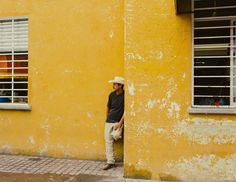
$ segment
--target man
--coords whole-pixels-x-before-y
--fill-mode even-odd
[[[114,140],[111,134],[114,128],[115,130],[120,129],[124,122],[124,78],[117,76],[113,79],[115,80],[110,80],[109,83],[113,83],[113,87],[114,91],[110,93],[107,105],[107,117],[105,127],[105,142],[107,163],[106,164],[103,168],[103,170],[107,170],[113,167],[115,167],[115,163],[113,146]]]

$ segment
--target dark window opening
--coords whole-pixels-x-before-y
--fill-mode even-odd
[[[236,99],[236,52],[236,0],[220,0],[198,1],[200,0],[194,2],[194,54],[193,77],[194,75],[193,84],[193,101],[195,106],[234,106]]]

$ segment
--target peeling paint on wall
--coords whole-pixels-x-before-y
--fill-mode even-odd
[[[47,118],[43,124],[41,124],[41,128],[44,129],[45,132],[48,136],[49,134],[49,129],[51,128],[50,124],[47,123],[48,119]]]
[[[235,179],[235,174],[231,171],[236,171],[235,160],[235,156],[228,156],[235,152],[234,150],[236,143],[236,120],[235,116],[223,115],[190,115],[187,110],[191,105],[191,66],[192,62],[191,29],[191,15],[186,15],[176,16],[174,1],[170,0],[141,1],[129,0],[125,2],[125,77],[135,85],[128,84],[129,94],[126,98],[127,122],[125,142],[129,144],[125,147],[126,160],[125,175],[134,177],[137,175],[144,176],[140,170],[147,170],[153,179],[157,179],[195,181],[210,181],[206,178],[214,177],[215,180],[221,180],[227,175],[229,177],[225,179]],[[163,164],[170,163],[169,167],[161,175]],[[147,84],[149,87],[140,87],[139,84]],[[150,156],[144,151],[151,151]],[[132,92],[134,87],[136,92]],[[221,174],[223,177],[216,176]],[[212,156],[208,154],[212,152]]]
[[[158,130],[163,130],[162,135],[167,137],[171,139],[171,141],[175,142],[179,141],[177,137],[185,136],[191,141],[195,142],[199,144],[206,145],[210,143],[221,144],[225,144],[230,143],[232,144],[236,142],[236,122],[231,120],[224,119],[220,120],[211,119],[197,118],[191,118],[193,119],[188,119],[178,122],[174,127],[168,128],[158,128]]]
[[[167,99],[170,99],[172,95],[172,92],[170,90],[166,92],[168,93],[165,95],[167,95]]]
[[[62,121],[62,117],[60,116],[56,116],[55,119],[55,121],[60,122]]]
[[[140,54],[136,53],[128,52],[130,53],[126,53],[128,61],[129,60],[133,60],[144,61],[144,59]]]
[[[152,59],[157,60],[162,60],[164,55],[163,51],[150,51],[149,55],[149,59],[147,60],[154,60]]]
[[[156,103],[156,100],[153,100],[149,99],[147,103],[147,107],[148,109],[152,109]]]
[[[134,83],[133,83],[129,81],[128,82],[128,90],[129,94],[133,96],[135,94],[135,90]]]
[[[188,181],[231,181],[236,180],[236,175],[235,171],[236,167],[236,154],[228,155],[227,157],[223,158],[219,157],[215,155],[211,154],[212,155],[197,155],[190,158],[186,158],[182,157],[182,158],[176,161],[168,161],[164,166],[164,172],[170,174],[176,174],[181,179],[179,180]]]
[[[110,31],[109,35],[110,39],[113,39],[114,35],[114,32],[112,31]]]
[[[48,151],[48,145],[46,144],[45,143],[41,149],[40,147],[38,154],[41,156],[46,156]]]
[[[65,69],[64,72],[67,73],[72,73],[73,71],[73,69]]]
[[[210,119],[198,118],[194,118],[190,120],[185,120],[179,123],[177,123],[175,132],[179,134],[185,134],[190,140],[194,140],[196,142],[200,144],[208,144],[212,142],[213,143],[220,144],[231,143],[235,143],[236,141],[236,122],[231,120],[224,119],[220,120]]]
[[[173,116],[177,119],[179,119],[180,115],[179,111],[180,113],[180,105],[175,102],[171,102],[170,108],[168,110],[168,115],[169,117],[173,117]]]
[[[2,153],[11,154],[12,153],[12,149],[11,145],[7,144],[5,144],[1,146],[1,151]]]
[[[151,122],[149,121],[140,121],[137,126],[137,130],[136,135],[138,136],[142,135],[140,136],[148,136],[152,134],[152,133],[148,131],[151,130],[153,127]]]
[[[29,141],[33,146],[35,144],[35,140],[33,136],[31,136],[29,137]]]
[[[91,119],[92,118],[94,117],[94,113],[92,112],[87,112],[87,117]]]
[[[148,111],[153,108],[162,101],[159,100],[159,99],[154,100],[156,99],[148,99],[146,106],[145,112],[146,111]]]

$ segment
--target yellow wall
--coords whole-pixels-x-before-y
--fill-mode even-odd
[[[236,117],[227,115],[188,115],[188,108],[191,104],[191,19],[189,15],[175,16],[174,0],[128,0],[124,1],[116,0],[89,1],[81,0],[0,0],[0,17],[17,16],[29,16],[29,94],[32,111],[0,111],[0,152],[23,154],[44,155],[60,157],[74,157],[84,159],[104,159],[104,144],[103,137],[106,101],[112,86],[106,82],[115,75],[124,75],[127,81],[126,88],[126,119],[124,156],[125,154],[125,175],[129,177],[146,178],[169,180],[190,180],[197,179],[205,181],[209,179],[228,180],[236,180]],[[120,160],[122,156],[122,143],[116,146],[117,156]]]
[[[93,0],[88,1],[82,0],[0,0],[0,17],[28,16],[29,22],[29,102],[32,107],[32,111],[0,111],[0,152],[22,154],[43,155],[61,157],[71,157],[91,159],[105,159],[103,135],[105,119],[106,105],[109,92],[112,91],[112,87],[106,81],[116,75],[123,75],[123,28],[123,2],[106,0],[101,1]],[[121,159],[123,154],[122,144],[120,143],[116,146],[117,150],[117,158]]]
[[[236,117],[227,115],[188,115],[188,109],[191,104],[191,16],[187,15],[175,16],[174,0],[125,0],[125,76],[127,80],[126,105],[125,150],[125,175],[129,177],[161,179],[164,180],[184,180],[188,181],[199,180],[203,181],[222,180],[236,180]]]

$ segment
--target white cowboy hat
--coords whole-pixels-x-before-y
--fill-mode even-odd
[[[123,77],[117,76],[114,78],[114,80],[107,81],[110,83],[118,83],[124,85],[124,81],[125,81]]]

